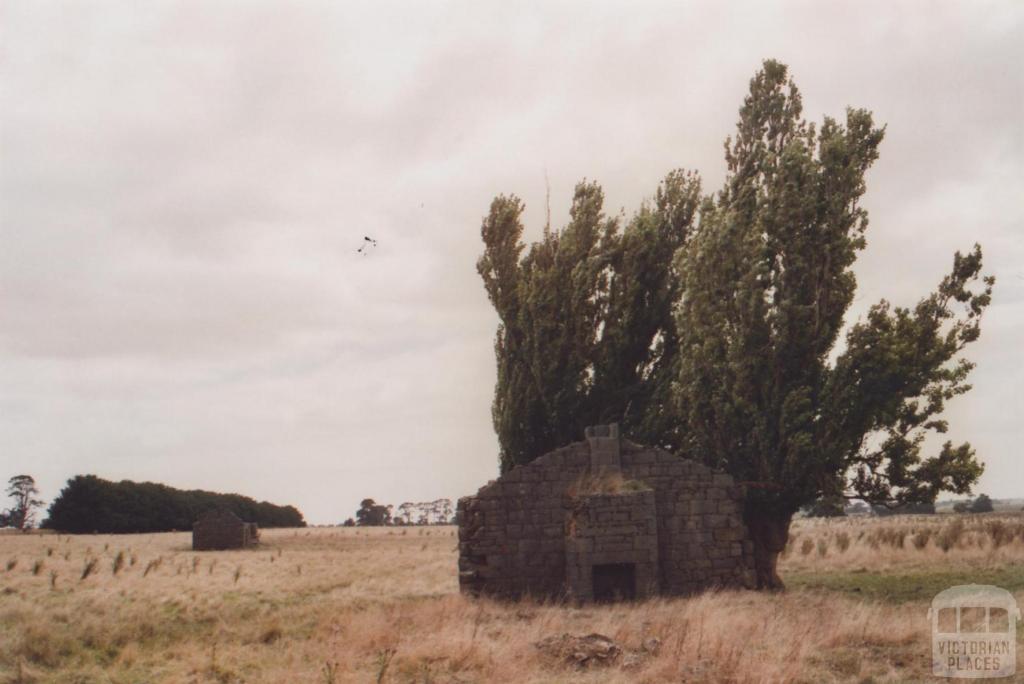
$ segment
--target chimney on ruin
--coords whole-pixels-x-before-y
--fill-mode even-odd
[[[618,423],[613,423],[609,425],[601,425],[586,427],[584,433],[590,449],[590,464],[591,472],[621,472],[619,430]]]

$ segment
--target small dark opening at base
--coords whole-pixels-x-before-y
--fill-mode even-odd
[[[622,563],[620,564],[605,564],[592,566],[592,578],[593,594],[595,602],[609,602],[635,599],[636,594],[635,587],[635,563]]]

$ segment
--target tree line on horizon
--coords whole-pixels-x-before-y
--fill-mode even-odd
[[[934,502],[924,502],[908,503],[896,506],[888,506],[880,504],[869,505],[861,500],[849,504],[843,499],[834,498],[830,499],[821,499],[801,510],[806,517],[818,517],[827,518],[866,515],[882,517],[897,515],[923,515],[936,514],[939,510]],[[982,493],[975,498],[950,502],[946,511],[961,514],[996,513],[995,504],[1000,500],[993,500],[989,495]],[[1016,507],[1005,509],[1016,511]],[[1013,502],[1003,502],[1004,506]]]
[[[360,506],[353,518],[348,518],[342,526],[399,526],[452,524],[454,520],[454,509],[451,499],[444,498],[425,502],[404,502],[396,508],[392,505],[376,503],[374,499],[368,498],[361,501]]]
[[[78,475],[68,480],[67,484],[50,506],[42,527],[66,533],[147,533],[190,530],[199,515],[210,509],[227,509],[248,522],[254,522],[261,528],[286,527],[305,527],[306,523],[300,511],[292,505],[281,506],[237,494],[218,493],[201,490],[182,490],[153,482],[109,481],[93,475]]]

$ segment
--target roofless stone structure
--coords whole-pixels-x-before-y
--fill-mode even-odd
[[[243,521],[234,513],[225,509],[211,509],[200,515],[193,525],[193,550],[217,550],[243,548],[255,545],[259,542],[259,533],[256,523]]]
[[[556,450],[512,470],[458,502],[460,589],[466,593],[513,598],[526,595],[600,601],[689,593],[714,586],[753,586],[753,548],[742,520],[744,490],[729,476],[657,448],[641,446],[620,438],[617,424],[586,428],[584,440]]]

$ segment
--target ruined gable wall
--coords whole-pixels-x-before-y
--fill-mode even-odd
[[[590,471],[591,453],[589,442],[578,442],[549,453],[524,466],[520,466],[480,489],[477,495],[458,500],[460,588],[466,592],[511,597],[526,595],[563,596],[572,593],[570,585],[581,577],[588,563],[622,562],[612,555],[624,553],[628,537],[641,546],[657,543],[648,555],[638,548],[636,560],[648,557],[657,563],[658,576],[647,583],[665,594],[683,594],[714,586],[747,586],[752,578],[752,548],[742,518],[743,491],[729,476],[655,448],[643,447],[621,439],[621,472],[625,478],[641,481],[653,490],[656,542],[645,532],[650,525],[646,513],[636,520],[633,512],[625,523],[637,526],[633,531],[588,532],[588,536],[602,535],[602,544],[624,545],[622,549],[602,548],[608,558],[578,554],[589,542],[574,540],[571,527],[574,501],[566,495],[571,486]],[[580,567],[567,568],[567,549],[571,564]]]

